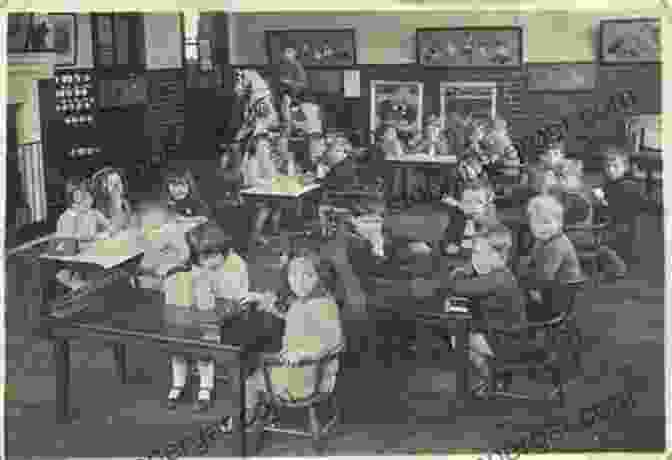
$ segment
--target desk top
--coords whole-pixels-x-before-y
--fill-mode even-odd
[[[425,154],[407,154],[398,157],[390,156],[385,158],[388,161],[400,163],[415,163],[438,164],[457,164],[457,157],[453,155],[438,155],[432,156]]]
[[[318,183],[314,183],[303,186],[301,190],[295,192],[283,190],[280,187],[272,185],[253,187],[246,189],[240,191],[241,195],[246,195],[270,197],[298,198],[307,193],[318,189],[322,186]]]
[[[227,321],[221,328],[221,342],[209,338],[214,324],[207,322],[200,322],[179,314],[187,309],[165,304],[162,293],[150,290],[139,289],[130,287],[127,282],[119,281],[101,289],[78,301],[86,304],[87,308],[61,318],[45,317],[45,324],[56,329],[60,327],[81,329],[88,332],[130,338],[138,338],[159,342],[199,346],[209,348],[237,351],[243,348],[260,347],[265,351],[279,351],[284,327],[283,321],[267,313],[256,312]]]

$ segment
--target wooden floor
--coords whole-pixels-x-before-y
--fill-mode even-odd
[[[341,380],[345,420],[329,444],[329,454],[361,454],[431,452],[438,453],[456,449],[481,449],[500,446],[506,439],[515,439],[551,417],[579,422],[579,410],[623,389],[623,367],[631,362],[638,405],[631,415],[596,424],[593,429],[571,434],[555,446],[567,449],[662,449],[664,445],[664,293],[663,236],[659,218],[644,218],[640,257],[642,262],[633,268],[630,278],[583,293],[578,302],[580,324],[589,345],[584,358],[585,375],[578,376],[569,387],[567,408],[559,410],[539,403],[503,402],[475,402],[460,410],[454,404],[455,375],[449,370],[441,370],[440,363],[400,357],[390,369],[375,361],[358,368],[345,368]],[[184,436],[229,411],[226,386],[219,388],[216,406],[208,415],[195,417],[187,406],[172,414],[163,408],[168,386],[168,357],[155,350],[135,347],[129,351],[130,384],[122,386],[114,376],[112,350],[97,342],[84,340],[73,345],[72,403],[78,410],[80,419],[71,425],[55,426],[55,371],[48,344],[27,334],[22,327],[22,304],[15,294],[17,282],[10,264],[8,269],[7,362],[8,383],[7,420],[8,452],[10,459],[40,456],[113,457],[142,456]],[[261,455],[311,455],[310,440],[273,436]],[[224,437],[207,454],[216,457],[231,455],[231,443]],[[400,219],[412,226],[429,225],[425,209]],[[523,380],[513,382],[519,388],[540,394],[549,388]]]

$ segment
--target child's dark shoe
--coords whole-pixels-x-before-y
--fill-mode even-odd
[[[184,391],[184,387],[172,387],[169,393],[167,400],[167,408],[172,411],[172,410],[176,410],[178,403],[184,400],[185,393]]]
[[[205,389],[201,389],[198,394],[198,398],[194,405],[193,412],[205,412],[211,409],[214,405],[211,394],[212,390]]]

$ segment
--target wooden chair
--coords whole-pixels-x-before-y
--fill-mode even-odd
[[[331,384],[326,381],[325,371],[330,364],[336,361],[345,349],[345,345],[339,345],[326,353],[318,359],[305,359],[299,362],[296,367],[305,369],[314,368],[316,372],[315,386],[311,392],[304,397],[294,399],[288,394],[274,394],[271,379],[271,368],[276,367],[283,367],[287,365],[276,357],[265,357],[262,362],[266,391],[266,402],[271,410],[271,416],[266,419],[262,426],[262,431],[311,438],[315,452],[320,453],[324,451],[326,438],[342,420],[342,410],[338,403],[334,392],[337,376]],[[286,409],[307,409],[307,429],[302,430],[281,425],[281,417]],[[318,408],[326,403],[330,406],[331,414],[326,421],[321,421],[318,415]],[[262,438],[260,435],[256,451],[261,448]]]
[[[489,331],[494,339],[493,347],[496,356],[489,361],[491,371],[489,389],[486,395],[486,399],[508,399],[531,400],[529,395],[510,392],[509,388],[513,374],[525,373],[533,379],[541,372],[550,372],[554,389],[547,398],[564,406],[565,400],[565,385],[568,380],[566,373],[569,364],[573,364],[577,369],[581,369],[581,350],[583,339],[578,325],[574,308],[577,294],[584,286],[586,280],[580,280],[572,283],[562,284],[552,288],[552,295],[548,295],[546,301],[550,298],[552,311],[557,312],[557,316],[545,322],[529,322],[520,327],[507,329],[496,329]]]
[[[580,262],[584,265],[588,267],[588,274],[595,287],[599,287],[600,279],[599,263],[600,255],[600,250],[605,239],[605,235],[610,223],[606,220],[601,220],[593,224],[587,224],[565,225],[565,233],[574,244]],[[590,235],[587,242],[578,240],[571,236],[577,233],[586,233]]]

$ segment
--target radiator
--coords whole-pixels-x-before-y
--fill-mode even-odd
[[[31,210],[30,220],[28,223],[40,222],[47,218],[47,203],[45,185],[45,174],[41,141],[32,143],[22,144],[18,145],[18,158],[23,190]]]

